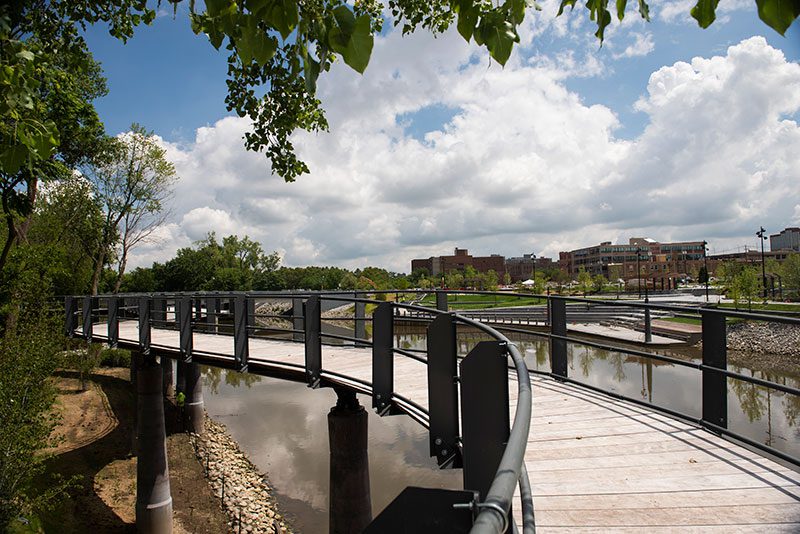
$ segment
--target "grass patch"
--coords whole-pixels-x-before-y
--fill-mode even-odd
[[[794,312],[800,312],[800,304],[767,303],[767,304],[753,302],[752,307],[753,310],[785,311]],[[738,308],[732,303],[720,303],[717,307],[729,309],[735,309],[739,311],[747,311],[749,306],[745,303],[740,303]]]
[[[701,320],[697,319],[681,317],[670,317],[666,318],[661,318],[658,320],[663,320],[665,321],[684,324],[701,325]]]
[[[484,295],[448,294],[448,307],[455,309],[467,309],[471,310],[480,309],[488,309],[502,307],[542,305],[546,303],[546,299],[539,297],[510,297],[499,295]],[[435,295],[428,294],[420,303],[422,306],[435,307],[436,303]]]

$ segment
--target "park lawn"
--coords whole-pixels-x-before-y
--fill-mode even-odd
[[[790,311],[793,312],[800,312],[800,304],[793,304],[769,303],[767,304],[752,302],[752,310]],[[732,303],[720,303],[719,308],[727,308],[736,309],[740,311],[744,311],[748,310],[748,306],[746,302],[740,302],[738,308]]]
[[[539,297],[521,297],[485,295],[448,294],[448,304],[450,308],[469,309],[487,309],[501,307],[526,306],[545,304],[546,299]],[[435,295],[427,295],[419,304],[425,306],[434,307],[436,303]]]
[[[701,320],[692,318],[680,317],[668,317],[658,319],[661,320],[678,323],[687,324],[697,325],[701,325]]]

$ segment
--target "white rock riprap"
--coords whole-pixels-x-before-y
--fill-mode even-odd
[[[228,434],[224,426],[206,416],[205,425],[205,434],[201,436],[194,434],[189,436],[198,459],[204,468],[208,482],[216,496],[221,499],[221,503],[229,518],[228,522],[231,532],[252,534],[261,533],[292,533],[291,528],[279,512],[275,500],[270,492],[270,487],[266,478],[240,449],[238,445]]]
[[[728,333],[727,344],[729,349],[750,353],[764,353],[785,356],[800,359],[800,326],[785,324],[750,321],[733,324],[728,327]]]

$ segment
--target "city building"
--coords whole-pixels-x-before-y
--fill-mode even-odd
[[[625,281],[640,280],[654,288],[667,289],[675,287],[680,280],[695,276],[704,262],[705,241],[697,241],[662,243],[645,237],[631,237],[627,244],[613,244],[609,241],[588,247],[559,253],[559,268],[573,279],[577,279],[579,273],[582,269],[592,275],[602,275],[613,282],[620,279]]]
[[[525,254],[521,257],[515,257],[507,258],[505,262],[506,271],[510,276],[512,282],[519,282],[532,278],[534,270],[539,270],[541,272],[558,266],[550,257],[538,257],[533,254]]]
[[[501,283],[506,272],[505,265],[505,258],[501,255],[493,254],[489,256],[473,256],[468,253],[468,249],[455,248],[453,255],[432,257],[425,259],[413,259],[411,262],[411,268],[412,272],[425,268],[430,275],[437,276],[452,271],[462,271],[469,265],[478,272],[485,273],[493,269],[497,274]]]
[[[800,228],[796,227],[789,227],[776,234],[770,235],[770,250],[773,251],[790,250],[800,252]]]

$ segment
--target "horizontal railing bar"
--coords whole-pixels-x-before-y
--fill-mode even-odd
[[[370,341],[355,337],[336,334],[330,333],[321,332],[320,337],[342,340],[343,341],[350,341],[354,343],[365,344],[363,345],[372,346],[372,342]]]
[[[407,349],[395,348],[394,346],[391,350],[396,354],[400,354],[424,364],[427,365],[427,359],[423,358]]]
[[[564,340],[568,342],[614,352],[618,352],[644,358],[649,358],[695,369],[701,369],[701,363],[690,362],[655,353],[636,350],[618,346],[611,345],[607,345],[573,337],[554,334],[550,334],[549,338]]]

